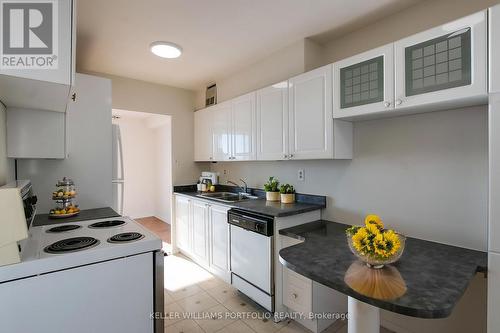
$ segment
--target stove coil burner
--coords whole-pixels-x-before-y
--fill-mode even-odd
[[[75,230],[81,228],[81,226],[72,224],[70,225],[63,225],[51,228],[47,230],[47,232],[52,233],[57,233],[70,231]]]
[[[115,235],[111,237],[107,240],[109,243],[124,243],[136,241],[141,239],[145,236],[141,234],[136,232],[125,232],[127,233],[122,233]]]
[[[125,221],[117,220],[111,220],[107,221],[97,222],[89,225],[88,227],[97,229],[100,228],[110,228],[118,226],[125,224]]]
[[[57,254],[80,251],[91,248],[98,245],[100,243],[97,239],[90,237],[74,237],[72,238],[64,239],[56,242],[44,248],[45,252],[53,254]]]

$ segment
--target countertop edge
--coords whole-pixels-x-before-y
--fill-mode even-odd
[[[215,200],[208,198],[199,197],[195,192],[174,192],[173,191],[174,195],[179,195],[204,201],[227,207],[235,208],[251,212],[257,212],[257,211],[236,205],[232,205],[231,203],[226,203]],[[274,217],[285,217],[297,215],[318,210],[325,209],[326,205],[308,203],[296,202],[300,204],[310,205],[310,207],[302,208],[297,212],[286,212],[278,213],[271,215]],[[266,200],[263,198],[261,199],[254,199],[257,200]]]
[[[417,318],[430,319],[439,319],[446,318],[450,316],[456,304],[454,306],[433,310],[420,309],[388,303],[362,295],[353,290],[348,287],[340,287],[306,270],[299,269],[293,264],[283,258],[281,253],[283,249],[279,250],[279,260],[282,265],[295,272],[318,283],[322,284],[346,295],[366,303],[388,311]],[[332,223],[343,224],[325,220],[319,220],[280,230],[278,234],[289,237],[305,242],[307,242],[307,238],[291,231],[293,229],[302,226],[301,232],[313,231],[326,223]],[[487,272],[487,268],[478,264],[473,271],[469,272],[469,277],[466,286],[462,292],[460,298],[462,297],[473,278],[478,273],[483,273]],[[286,248],[286,249],[302,246],[305,243],[301,243]]]

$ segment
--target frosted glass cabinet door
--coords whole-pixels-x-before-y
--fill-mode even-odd
[[[256,147],[256,131],[255,108],[255,92],[250,93],[236,98],[231,101],[232,105],[232,153],[231,160],[256,160],[256,155],[255,149]]]
[[[370,114],[393,111],[394,107],[394,48],[393,43],[374,49],[338,62],[334,64],[334,81],[333,85],[334,93],[334,118],[345,119],[351,119],[355,117]]]
[[[436,104],[443,104],[451,107],[477,103],[486,100],[487,88],[487,43],[486,10],[401,40],[395,43],[396,72],[395,108],[416,107],[426,108]]]

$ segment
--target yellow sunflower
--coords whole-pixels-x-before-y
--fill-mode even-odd
[[[357,232],[352,236],[353,244],[353,245],[356,249],[358,251],[362,253],[369,253],[371,250],[371,246],[368,231],[364,228],[359,228]]]
[[[384,237],[384,234],[379,233],[374,237],[373,242],[373,246],[375,254],[378,255],[382,257],[387,257],[390,255],[387,250],[387,243]]]
[[[370,233],[374,235],[380,234],[380,230],[377,225],[373,224],[367,224],[366,226],[366,230]]]
[[[366,216],[365,220],[365,224],[368,228],[369,225],[373,225],[377,226],[380,230],[384,228],[384,225],[381,219],[378,215],[370,214]]]
[[[394,254],[399,250],[401,246],[400,239],[397,233],[396,234],[393,230],[389,230],[385,232],[382,234],[386,244],[386,248],[388,256],[390,256]]]

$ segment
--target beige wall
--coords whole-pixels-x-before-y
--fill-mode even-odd
[[[287,79],[319,66],[324,62],[324,47],[308,39],[304,39],[282,49],[230,76],[217,81],[218,101],[221,102],[238,96],[243,94]],[[196,109],[204,108],[205,89],[202,89],[196,92]]]
[[[361,52],[389,43],[416,33],[453,20],[481,10],[499,2],[499,0],[427,0],[381,20],[375,23],[326,43],[325,48],[325,58],[326,63],[331,63]]]
[[[206,165],[194,163],[194,92],[188,90],[121,77],[102,74],[97,75],[108,77],[112,80],[112,105],[114,109],[118,109],[169,115],[172,116],[172,154],[173,159],[172,176],[174,185],[185,184],[191,184],[197,180],[201,171]]]

